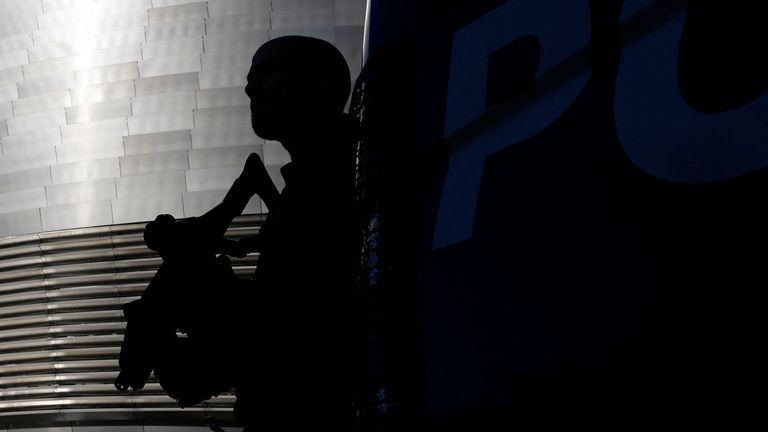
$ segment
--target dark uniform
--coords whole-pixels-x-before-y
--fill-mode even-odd
[[[253,280],[256,297],[252,302],[260,313],[254,318],[258,324],[255,348],[258,367],[249,375],[247,384],[238,387],[235,413],[246,426],[255,425],[282,430],[299,430],[309,427],[320,430],[336,427],[346,430],[350,428],[351,394],[349,382],[351,355],[351,335],[350,318],[355,276],[356,228],[354,213],[355,156],[356,148],[351,118],[345,119],[333,141],[312,143],[316,157],[289,163],[281,169],[286,185],[281,194],[277,208],[271,210],[260,232],[262,250]]]

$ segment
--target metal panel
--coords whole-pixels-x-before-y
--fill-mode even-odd
[[[197,93],[197,108],[209,108],[229,106],[249,106],[250,101],[247,95],[246,95],[243,87],[233,87],[229,88],[223,88],[199,90]]]
[[[127,80],[125,81],[120,81],[99,85],[86,87],[74,88],[70,90],[72,105],[88,105],[109,100],[129,98],[135,96],[135,88],[133,80]]]
[[[107,1],[101,0],[97,0],[93,7],[94,13],[99,14],[112,14],[116,12],[141,12],[152,7],[153,0],[111,0]]]
[[[38,29],[37,16],[30,17],[26,17],[19,19],[8,19],[1,15],[0,16],[0,38],[4,38],[21,34],[30,33]]]
[[[88,25],[89,12],[85,6],[80,8],[69,8],[53,12],[42,14],[38,16],[39,29],[43,30],[58,27],[82,27]]]
[[[205,148],[213,148],[235,146],[258,145],[263,144],[264,140],[257,136],[250,127],[250,122],[236,126],[230,127],[225,127],[195,128],[191,133],[192,147],[196,149]]]
[[[183,217],[183,209],[181,193],[174,193],[172,194],[150,195],[144,195],[139,198],[118,199],[112,201],[113,210],[115,217],[115,223],[124,223],[140,221],[148,221],[153,220],[159,214],[171,214],[178,218]]]
[[[61,130],[62,134],[62,142],[66,144],[81,141],[92,141],[114,137],[120,137],[128,134],[127,123],[124,118],[117,118],[86,123],[62,126]]]
[[[278,22],[277,25],[286,25],[285,27],[275,28],[270,32],[271,38],[275,38],[290,35],[298,35],[318,38],[329,42],[335,45],[335,29],[332,25],[312,27],[293,27],[290,25],[302,25],[299,23],[295,23],[290,20],[283,22]]]
[[[182,195],[184,210],[184,217],[192,217],[199,216],[210,210],[221,202],[226,194],[226,190],[217,190],[213,191],[209,191],[187,192]],[[261,213],[261,200],[255,195],[249,202],[242,214],[248,214]]]
[[[0,87],[8,84],[14,84],[24,79],[22,67],[18,66],[17,67],[6,69],[0,70]]]
[[[299,12],[317,10],[331,10],[334,8],[335,4],[334,0],[281,0],[272,2],[274,11],[279,13],[286,12]]]
[[[29,63],[29,58],[27,55],[27,50],[23,50],[19,51],[15,51],[3,54],[0,54],[0,69],[6,69],[14,67],[23,65]]]
[[[121,165],[121,174],[124,176],[171,171],[183,171],[189,169],[189,158],[187,151],[174,151],[140,154],[122,157],[120,161]]]
[[[206,0],[152,0],[152,5],[156,8],[160,7],[173,6],[182,4],[203,2]]]
[[[143,59],[146,60],[156,58],[160,58],[199,54],[203,52],[203,45],[201,36],[199,36],[189,38],[168,40],[147,43],[143,45],[142,50]]]
[[[187,92],[169,93],[139,97],[132,99],[133,115],[139,115],[158,114],[170,112],[187,110],[191,111],[196,108],[197,104],[195,94],[192,90]]]
[[[194,36],[200,36],[204,35],[206,31],[205,27],[205,23],[203,19],[194,20],[157,25],[151,25],[146,28],[146,37],[147,41],[154,41],[184,38]]]
[[[41,167],[48,165],[53,165],[56,163],[55,148],[46,146],[37,146],[39,147],[19,148],[12,153],[6,153],[0,157],[0,174],[19,171],[31,168]]]
[[[277,165],[270,165],[266,167],[271,179],[274,183],[278,190],[282,191],[285,186],[285,182],[280,171],[281,166]]]
[[[130,98],[119,100],[111,100],[88,105],[83,105],[65,108],[67,123],[69,124],[82,123],[108,119],[119,117],[128,117],[132,115]]]
[[[91,142],[72,143],[56,147],[57,155],[57,162],[61,164],[89,160],[119,157],[124,155],[124,151],[122,137],[115,137],[104,140],[100,140]]]
[[[21,98],[65,90],[75,86],[74,73],[68,73],[57,77],[26,81],[18,83],[18,91]]]
[[[202,18],[206,18],[208,16],[208,12],[206,3],[191,3],[182,5],[154,8],[149,10],[149,23],[152,25],[177,21],[183,21]]]
[[[137,79],[135,82],[136,92],[136,96],[144,96],[153,94],[178,92],[196,90],[200,88],[200,86],[197,73],[186,73],[182,74]]]
[[[272,29],[293,28],[298,29],[318,27],[323,27],[327,26],[333,28],[335,21],[335,16],[332,9],[317,8],[315,9],[309,9],[274,11],[271,16],[271,21]],[[280,5],[283,2],[275,2]]]
[[[177,131],[149,134],[128,136],[124,138],[125,154],[129,155],[177,150],[183,150],[191,148],[192,143],[190,131]]]
[[[0,102],[10,101],[13,100],[18,99],[19,95],[18,92],[18,88],[17,84],[11,84],[0,86]]]
[[[335,26],[363,26],[365,21],[366,5],[366,1],[356,0],[335,0],[334,15],[335,13]]]
[[[2,140],[3,148],[6,154],[11,154],[36,147],[53,146],[61,144],[61,134],[59,126],[50,128],[41,128],[22,134],[16,134],[12,136],[4,137]]]
[[[131,80],[139,78],[139,75],[137,62],[127,62],[129,63],[117,64],[90,69],[80,70],[75,72],[75,79],[78,87],[84,87],[120,81]]]
[[[182,194],[184,217],[195,217],[200,216],[220,203],[226,194],[226,190],[216,190],[213,191],[186,192]]]
[[[268,30],[252,32],[221,33],[208,35],[204,37],[203,42],[206,52],[213,53],[234,52],[249,53],[249,59],[256,50],[269,39]]]
[[[73,424],[71,432],[145,432],[144,426],[138,425],[140,426],[111,426],[107,427],[101,426],[74,426]]]
[[[66,119],[65,112],[63,108],[50,110],[27,115],[10,118],[8,120],[8,129],[10,135],[27,132],[39,128],[43,128],[66,124]]]
[[[0,175],[0,193],[34,188],[49,185],[52,183],[50,167],[46,166],[7,174]]]
[[[138,61],[139,69],[141,77],[150,77],[164,75],[177,74],[193,72],[197,72],[201,70],[200,55],[193,55],[191,56],[184,56],[164,58],[157,58],[148,60]]]
[[[269,14],[239,14],[235,15],[210,17],[206,22],[206,29],[208,35],[220,33],[247,32],[251,32],[259,30],[268,30],[270,26]]]
[[[251,61],[253,52],[249,51],[245,51],[241,52],[225,52],[221,53],[217,52],[210,52],[202,54],[200,58],[203,70],[208,71],[223,69],[224,70],[231,70],[240,71],[240,73],[247,76],[249,70],[251,66]]]
[[[222,70],[204,71],[200,72],[199,84],[199,88],[204,89],[245,86],[247,79],[246,79],[248,70],[241,70]]]
[[[117,158],[106,159],[78,162],[66,164],[62,164],[52,167],[52,179],[54,184],[60,184],[98,179],[119,177],[120,173],[119,162]]]
[[[0,4],[3,8],[4,12],[11,18],[17,18],[36,15],[42,13],[41,3],[38,1],[21,1],[1,0]]]
[[[192,112],[188,111],[181,111],[167,114],[157,114],[141,116],[136,116],[128,118],[128,128],[130,135],[135,135],[152,133],[179,130],[192,129],[194,124],[193,119]]]
[[[137,26],[114,31],[110,31],[99,34],[99,37],[93,39],[94,43],[93,45],[95,49],[105,49],[143,43],[145,42],[145,26]]]
[[[67,56],[71,57],[88,49],[88,40],[86,36],[79,36],[81,37],[62,40],[40,45],[34,47],[29,49],[29,63],[42,62]],[[70,63],[74,60],[71,58],[66,58]]]
[[[71,74],[75,70],[73,57],[65,57],[51,60],[41,61],[22,66],[25,80],[36,80],[44,78],[53,78],[65,74]]]
[[[139,45],[129,46],[113,48],[85,53],[77,56],[75,62],[76,69],[87,69],[132,62],[137,61],[141,59],[141,49]]]
[[[99,202],[83,203],[63,206],[45,207],[41,208],[41,213],[43,229],[47,231],[52,230],[105,225],[112,224],[113,222],[111,207],[109,201],[97,201]]]
[[[153,194],[159,194],[180,193],[186,191],[184,171],[173,171],[168,172],[135,176],[129,176],[121,177],[116,180],[117,190],[118,199],[148,195],[148,190]]]
[[[269,15],[272,3],[281,3],[279,2],[272,2],[268,0],[208,0],[208,6],[209,12],[211,17],[241,14],[252,14]]]
[[[13,116],[13,112],[12,108],[11,101],[3,101],[5,102],[0,102],[0,119],[3,119],[3,121],[8,118]]]
[[[36,31],[32,34],[35,46],[42,46],[55,43],[64,42],[69,42],[77,40],[82,40],[87,48],[92,45],[87,41],[88,29],[81,26],[70,26],[68,27],[63,27],[44,29]]]
[[[195,126],[200,127],[225,126],[236,126],[249,125],[251,120],[250,108],[247,106],[235,106],[233,107],[222,107],[208,108],[195,110],[194,114]]]
[[[50,185],[46,187],[47,205],[52,206],[108,200],[116,198],[116,191],[114,179],[102,179],[98,180],[56,185]]]
[[[361,61],[362,59],[362,55],[363,27],[359,26],[337,26],[335,30],[336,34],[336,45],[348,61],[352,60]]]
[[[186,172],[186,178],[187,188],[188,192],[218,190],[228,190],[236,178],[237,178],[243,169],[239,167],[234,167],[230,168],[219,168],[209,169],[191,170]]]
[[[262,157],[262,146],[239,146],[237,147],[231,147],[193,150],[189,151],[189,168],[193,169],[219,168],[222,167],[238,167],[242,169],[247,158],[250,153],[258,153]]]
[[[42,186],[38,188],[0,193],[0,213],[7,213],[36,208],[43,207],[46,205],[45,198],[45,190]]]
[[[268,141],[263,145],[264,163],[266,165],[285,165],[291,161],[289,154],[281,144],[275,141]]]
[[[99,17],[93,20],[90,28],[97,33],[107,32],[111,30],[132,28],[139,27],[144,27],[148,25],[148,17],[145,9],[138,11],[126,11]]]
[[[0,54],[3,54],[11,52],[17,52],[32,47],[34,44],[31,33],[26,33],[28,34],[23,34],[4,38],[0,39]]]
[[[211,430],[209,428],[199,427],[191,427],[169,426],[164,426],[144,425],[144,432],[207,432]],[[229,432],[230,428],[222,428]]]
[[[35,113],[58,108],[62,108],[62,109],[71,105],[71,100],[69,91],[60,91],[60,92],[20,99],[13,102],[13,111],[15,116],[24,116]]]
[[[38,232],[42,231],[42,226],[39,208],[10,213],[0,214],[0,238],[12,235],[17,235]]]
[[[89,5],[95,2],[97,0],[42,0],[43,8],[46,13],[76,7],[81,7]]]

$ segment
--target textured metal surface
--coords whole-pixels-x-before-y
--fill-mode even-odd
[[[123,176],[142,176],[164,171],[183,170],[194,189],[173,189],[180,199],[184,193],[228,187],[244,147],[265,144],[250,131],[248,101],[242,89],[253,51],[268,39],[285,34],[315,35],[337,44],[350,64],[354,78],[360,68],[365,0],[153,0],[2,0],[0,19],[0,221],[4,221],[1,236],[96,223],[115,223],[115,206],[121,207],[119,220],[126,220],[125,204],[101,182],[96,190],[85,182],[110,179],[117,190]],[[279,167],[288,160],[267,146],[264,155],[271,173],[279,178]],[[52,184],[79,183],[68,187],[49,188],[42,201],[39,188]],[[238,147],[219,155],[214,151],[195,151],[200,149]],[[161,154],[170,151],[188,152],[189,163],[185,167],[181,154]],[[163,195],[168,189],[145,189],[145,195]],[[162,212],[180,209],[175,197]],[[155,153],[156,157],[133,158],[127,156]],[[186,208],[199,210],[198,205],[184,205],[180,218]]]
[[[235,398],[230,394],[221,395],[201,406],[180,410],[152,378],[143,391],[118,394],[112,383],[118,372],[117,360],[125,324],[121,309],[122,305],[139,297],[160,263],[159,256],[142,245],[143,224],[127,224],[49,232],[0,239],[0,429],[20,422],[40,426],[76,420],[95,422],[127,421],[141,424],[160,418],[165,423],[205,425],[205,415],[212,415],[232,425],[231,408]],[[263,216],[244,216],[236,219],[226,236],[234,239],[257,232]],[[233,260],[236,273],[246,275],[253,271],[257,256]],[[213,191],[205,202],[207,208],[220,200],[223,192]]]

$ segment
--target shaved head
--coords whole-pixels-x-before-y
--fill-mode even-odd
[[[339,111],[343,111],[351,89],[350,71],[344,58],[337,48],[327,41],[303,36],[285,36],[270,40],[259,48],[252,59],[252,72],[260,67],[276,69],[279,73],[286,74],[293,80],[292,85],[298,86],[308,93],[306,98],[322,98],[322,103],[327,104],[329,108]]]

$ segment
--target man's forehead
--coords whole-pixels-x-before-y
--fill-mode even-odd
[[[314,49],[313,44],[307,41],[306,38],[296,37],[281,37],[283,38],[274,39],[261,46],[254,55],[252,59],[252,66],[266,62],[279,61],[289,63],[301,58],[308,59],[313,58]]]

